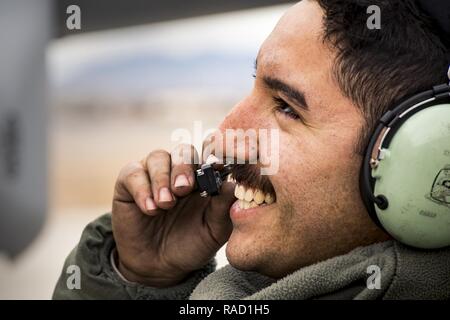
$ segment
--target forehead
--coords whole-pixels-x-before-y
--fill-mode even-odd
[[[333,54],[327,45],[323,41],[322,21],[323,17],[323,12],[319,5],[314,1],[304,0],[289,9],[280,20],[274,30],[262,45],[258,57],[258,69],[262,67],[264,73],[271,73],[283,78],[298,82],[301,84],[311,86],[312,82],[321,81],[326,81],[329,85],[331,67],[333,62]]]

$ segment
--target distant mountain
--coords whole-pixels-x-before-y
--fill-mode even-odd
[[[61,83],[56,84],[56,93],[61,96],[70,95],[68,96],[93,95],[97,96],[114,94],[127,96],[158,95],[158,92],[172,90],[187,89],[235,94],[241,94],[248,91],[252,85],[253,64],[254,56],[250,54],[230,54],[214,52],[201,52],[194,55],[185,56],[179,53],[174,54],[142,53],[113,57],[89,63],[64,79]]]

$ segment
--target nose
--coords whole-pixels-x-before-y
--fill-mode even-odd
[[[256,130],[258,126],[257,112],[255,104],[251,96],[248,96],[235,105],[219,126],[219,130],[224,134],[226,129],[241,129],[246,130],[251,128]]]
[[[248,96],[238,103],[233,108],[220,125],[218,132],[220,138],[215,141],[215,152],[229,161],[233,159],[233,163],[257,163],[258,155],[258,133],[259,129],[263,128],[266,122],[262,116],[261,110],[258,110],[258,105],[252,96]]]

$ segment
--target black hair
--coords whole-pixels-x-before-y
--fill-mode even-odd
[[[333,74],[342,92],[356,104],[363,114],[366,124],[362,129],[357,152],[362,154],[376,122],[387,110],[413,94],[430,89],[434,86],[448,81],[446,74],[448,66],[447,54],[449,50],[447,39],[443,35],[436,23],[425,12],[421,11],[417,3],[412,0],[316,0],[324,11],[324,39],[336,52],[336,59]],[[368,14],[366,9],[373,4],[381,9],[381,29],[369,29],[367,25]]]

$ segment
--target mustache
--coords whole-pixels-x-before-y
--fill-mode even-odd
[[[246,164],[235,164],[231,169],[231,174],[233,179],[238,183],[247,187],[252,188],[259,189],[265,193],[269,193],[275,196],[275,191],[273,186],[271,182],[267,176],[261,174],[261,169],[258,165]]]

